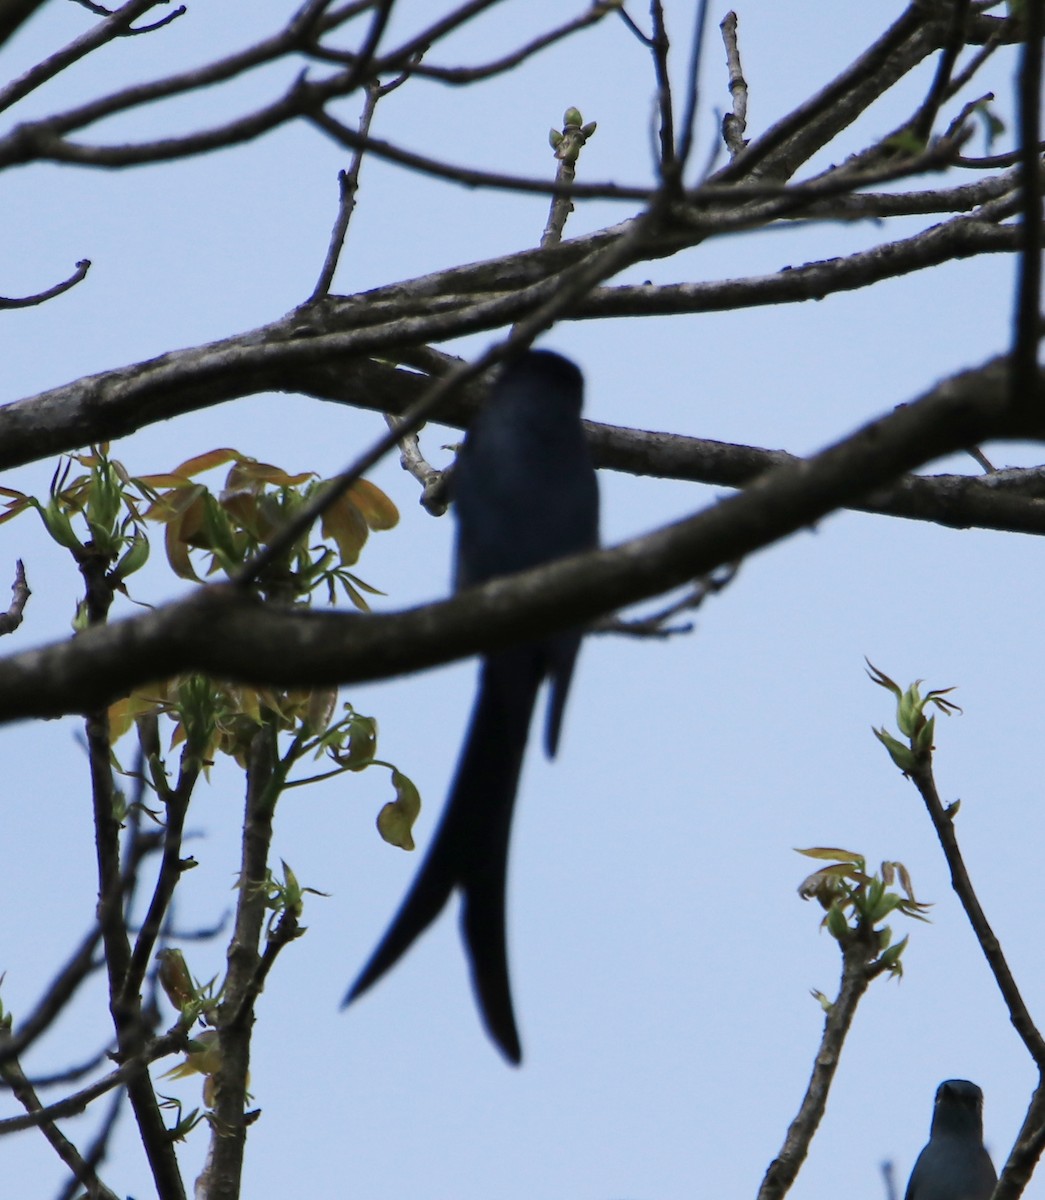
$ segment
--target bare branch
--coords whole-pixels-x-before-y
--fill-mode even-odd
[[[500,58],[479,66],[450,68],[424,64],[417,67],[416,72],[419,76],[452,85],[465,85],[490,78],[513,69],[545,49],[600,21],[609,14],[619,10],[618,4],[608,0],[591,4],[588,11],[535,38]]]
[[[954,0],[951,9],[949,25],[935,75],[928,94],[908,125],[910,132],[923,144],[928,142],[941,106],[951,92],[952,77],[960,53],[965,44],[965,33],[970,11],[970,0]]]
[[[106,19],[59,51],[41,61],[20,77],[12,81],[0,90],[0,111],[4,111],[49,80],[99,47],[131,31],[130,27],[133,20],[165,0],[130,0],[114,12],[93,5],[92,10]],[[164,24],[184,12],[182,8],[164,18]]]
[[[396,614],[295,613],[267,608],[225,586],[201,589],[186,599],[142,616],[83,631],[75,640],[32,650],[0,662],[0,721],[94,709],[138,684],[186,670],[199,670],[219,678],[286,684],[348,683],[409,673],[516,641],[580,625],[617,608],[672,589],[773,543],[929,460],[993,437],[1045,437],[1045,421],[1014,414],[1008,405],[1009,363],[1002,358],[952,378],[809,459],[764,473],[740,494],[643,538],[491,583],[444,601]],[[1045,370],[1038,381],[1045,391]]]
[[[748,87],[743,74],[737,37],[737,15],[731,10],[720,24],[726,51],[730,94],[732,98],[732,112],[725,115],[722,122],[722,134],[732,162],[747,145],[744,137],[747,121]]]
[[[339,196],[338,213],[332,230],[327,254],[309,301],[313,302],[329,292],[354,208],[364,150],[357,146],[350,168],[338,173]],[[367,87],[363,110],[360,118],[359,133],[363,138],[367,138],[379,94],[377,87]]]
[[[75,270],[67,279],[42,292],[25,297],[17,298],[0,297],[0,310],[35,306],[43,303],[69,290],[81,281],[86,275],[91,266],[91,260],[84,259],[77,262]]]
[[[420,504],[433,516],[444,515],[448,507],[448,499],[446,485],[446,473],[431,466],[421,452],[417,433],[410,433],[399,437],[400,465],[421,484],[423,489]],[[399,434],[399,422],[395,416],[385,413],[385,419],[389,428]]]
[[[40,1126],[44,1121],[53,1121],[82,1113],[96,1099],[119,1087],[126,1086],[146,1072],[149,1063],[186,1048],[187,1038],[185,1031],[176,1026],[173,1030],[148,1042],[140,1053],[103,1078],[59,1101],[41,1108],[26,1116],[0,1120],[0,1136]]]
[[[838,994],[828,1009],[821,1041],[815,1058],[812,1074],[798,1112],[788,1129],[783,1146],[767,1170],[757,1194],[757,1200],[778,1200],[787,1194],[808,1154],[810,1144],[824,1115],[829,1093],[840,1059],[843,1047],[860,1001],[874,977],[882,971],[872,961],[877,953],[877,944],[873,936],[861,939],[855,936],[844,945],[842,977]]]
[[[7,612],[0,615],[0,636],[11,633],[20,626],[23,618],[23,611],[31,592],[27,583],[23,562],[20,559],[16,561],[15,580],[12,586],[12,601]]]
[[[956,810],[944,808],[936,787],[931,760],[919,761],[909,774],[924,802],[950,871],[952,885],[971,925],[1009,1012],[1010,1020],[1041,1073],[1045,1071],[1045,1039],[1037,1028],[1023,999],[997,937],[990,925],[976,895],[959,847],[954,825]]]
[[[87,1193],[91,1200],[118,1200],[115,1194],[99,1180],[93,1168],[85,1161],[71,1141],[65,1137],[50,1118],[44,1115],[44,1108],[17,1061],[9,1060],[0,1067],[0,1077],[9,1087],[28,1114],[38,1117],[38,1126],[46,1139],[72,1173],[77,1183],[87,1188]]]

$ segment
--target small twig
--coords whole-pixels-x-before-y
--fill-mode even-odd
[[[37,1127],[46,1121],[53,1121],[82,1113],[94,1100],[118,1087],[128,1085],[135,1079],[141,1077],[150,1063],[186,1048],[188,1040],[185,1030],[176,1025],[172,1030],[146,1043],[141,1051],[106,1076],[73,1094],[24,1116],[0,1120],[0,1136],[10,1134]]]
[[[93,0],[75,0],[83,7],[95,15],[106,18],[107,22],[117,23],[117,27],[111,30],[103,26],[89,34],[106,41],[118,36],[134,36],[138,34],[147,33],[163,27],[184,14],[186,8],[182,6],[148,26],[134,28],[130,28],[130,21],[152,8],[167,3],[167,0],[132,0],[117,9],[109,9]]]
[[[978,463],[986,474],[992,474],[996,472],[996,469],[983,453],[979,447],[972,447],[967,449],[967,453]]]
[[[571,189],[575,181],[576,164],[583,146],[596,129],[595,121],[584,125],[578,109],[571,108],[566,110],[562,132],[552,130],[551,140],[558,163],[555,183]],[[564,227],[570,213],[575,210],[569,193],[557,192],[553,197],[544,232],[540,241],[541,248],[557,245],[561,242]]]
[[[365,145],[360,144],[355,148],[349,169],[340,171],[338,175],[339,193],[338,213],[333,227],[327,253],[316,284],[308,302],[313,302],[329,293],[355,205],[361,167],[365,152]],[[372,120],[381,91],[374,83],[366,87],[363,107],[358,126],[359,136],[364,139],[368,137]]]
[[[65,280],[41,292],[23,297],[0,297],[0,310],[20,308],[39,305],[69,290],[84,279],[91,266],[91,261],[86,258],[77,262],[74,272]]]
[[[958,57],[965,43],[964,34],[971,0],[956,0],[951,11],[950,23],[934,77],[927,96],[906,127],[923,144],[928,142],[941,105],[950,94],[950,86]]]
[[[948,86],[945,99],[950,99],[964,88],[980,69],[988,58],[1002,45],[1001,32],[1004,23],[1000,22],[998,27],[970,59],[965,68],[960,72],[953,76]]]
[[[37,1090],[70,1084],[96,1071],[102,1064],[112,1060],[115,1050],[114,1043],[109,1043],[86,1060],[74,1066],[46,1075],[34,1075],[28,1080]]]
[[[678,600],[650,615],[633,621],[613,618],[598,622],[593,626],[591,632],[622,634],[635,637],[663,639],[679,634],[687,634],[693,630],[692,622],[682,626],[671,626],[666,623],[680,613],[698,609],[708,597],[717,594],[732,583],[738,573],[740,564],[734,563],[700,580]]]
[[[622,4],[617,11],[622,20],[635,37],[644,45],[648,47],[652,47],[652,39],[642,31],[642,30],[626,11]]]
[[[954,826],[954,811],[945,809],[936,788],[931,761],[920,761],[910,773],[910,777],[923,799],[950,870],[952,886],[968,918],[1009,1012],[1010,1020],[1041,1073],[1045,1070],[1045,1040],[1037,1028],[1026,1006],[998,940],[978,900],[959,848]]]
[[[155,945],[167,916],[175,888],[185,868],[181,855],[181,849],[185,818],[191,797],[203,765],[195,748],[186,747],[182,755],[179,779],[174,789],[167,789],[163,797],[166,813],[163,841],[163,856],[148,911],[137,937],[124,980],[120,1000],[121,1006],[129,1008],[134,1005],[143,983]]]
[[[695,132],[699,103],[699,76],[709,5],[707,0],[701,0],[694,21],[684,105],[682,111],[682,130],[677,147],[677,187],[681,189],[685,172],[695,143]]]
[[[355,147],[350,169],[338,173],[339,193],[339,204],[337,216],[333,227],[326,257],[315,287],[307,302],[314,302],[329,293],[355,205],[361,168],[366,149],[366,144],[378,100],[398,88],[409,76],[408,70],[386,85],[380,85],[374,80],[366,86],[364,103],[358,127],[359,136],[363,140]]]
[[[109,1107],[94,1138],[83,1157],[86,1166],[92,1172],[96,1172],[107,1154],[108,1146],[123,1109],[124,1094],[121,1088],[112,1095]],[[79,1182],[74,1178],[68,1182],[59,1193],[55,1200],[72,1200],[76,1195]],[[87,1195],[92,1200],[90,1190]]]
[[[27,583],[23,562],[19,558],[16,562],[15,580],[12,586],[12,601],[6,613],[0,614],[0,636],[11,633],[18,628],[22,621],[24,608],[31,593]]]
[[[674,117],[669,70],[670,41],[667,34],[661,0],[651,0],[652,37],[649,42],[653,60],[656,83],[657,108],[659,116],[659,134],[660,152],[658,156],[658,170],[662,181],[674,176],[676,161],[676,147],[674,127]]]
[[[448,508],[448,500],[446,482],[447,472],[432,467],[422,455],[417,432],[412,432],[404,435],[399,442],[401,466],[422,485],[423,490],[419,503],[433,516],[443,516]],[[384,418],[390,430],[397,431],[399,424],[399,419],[393,415],[386,413]]]
[[[452,85],[463,85],[487,79],[495,75],[511,70],[542,50],[600,21],[612,11],[621,12],[619,4],[611,1],[592,4],[588,11],[539,36],[508,54],[480,66],[452,68],[427,65],[418,66],[416,72],[419,76]]]
[[[743,74],[737,36],[737,15],[731,10],[720,24],[727,57],[729,91],[732,98],[732,112],[725,115],[722,121],[722,135],[732,161],[747,145],[744,135],[747,121],[748,86]]]
[[[1005,153],[991,156],[974,157],[970,156],[960,156],[955,159],[952,165],[958,167],[979,170],[988,169],[996,167],[1006,167],[1020,162],[1022,153],[1020,149]],[[1038,156],[1045,154],[1045,142],[1039,142],[1036,151]]]
[[[86,1162],[72,1142],[62,1134],[52,1119],[43,1115],[45,1109],[16,1059],[0,1066],[0,1076],[29,1115],[39,1116],[38,1127],[43,1135],[74,1176],[77,1184],[85,1187],[91,1200],[118,1200],[117,1196],[99,1180],[93,1167]]]
[[[298,913],[289,907],[284,910],[275,928],[267,939],[265,947],[252,977],[243,990],[239,1005],[229,1024],[236,1026],[242,1024],[253,1005],[263,990],[265,982],[281,950],[304,932],[300,927]]]
[[[880,962],[873,961],[878,950],[873,929],[868,936],[859,937],[859,930],[842,947],[843,961],[842,976],[838,995],[828,1010],[821,1042],[817,1052],[811,1077],[798,1112],[788,1129],[783,1146],[767,1170],[757,1195],[757,1200],[780,1200],[790,1189],[808,1153],[809,1147],[825,1111],[830,1089],[840,1058],[842,1049],[858,1005],[872,980],[886,969]]]

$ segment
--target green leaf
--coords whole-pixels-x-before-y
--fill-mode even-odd
[[[414,784],[393,767],[391,780],[396,793],[396,799],[385,804],[380,811],[377,818],[377,828],[382,838],[387,842],[402,849],[412,851],[415,847],[412,835],[412,828],[421,810],[421,802],[419,794]]]
[[[912,751],[894,738],[884,729],[873,729],[872,731],[878,739],[886,748],[895,765],[905,774],[911,774],[917,766],[917,759]]]

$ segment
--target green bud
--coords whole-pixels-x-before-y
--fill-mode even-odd
[[[564,139],[563,134],[558,130],[553,128],[549,130],[549,145],[556,151]]]
[[[68,516],[52,499],[46,506],[36,505],[49,535],[60,545],[78,555],[83,549],[82,544],[74,532]]]
[[[887,750],[895,765],[905,774],[911,774],[917,766],[917,759],[912,751],[894,738],[884,729],[873,729],[874,734]]]
[[[575,107],[570,107],[565,112],[563,118],[563,126],[566,127],[572,126],[579,127],[583,125],[583,119],[579,110]]]
[[[149,555],[149,544],[147,538],[142,534],[135,532],[129,547],[117,563],[114,573],[117,579],[122,580],[139,570],[147,562]]]
[[[825,921],[829,932],[835,939],[840,941],[850,932],[849,925],[844,912],[838,905],[832,905],[827,914]]]

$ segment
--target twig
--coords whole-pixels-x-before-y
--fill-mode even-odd
[[[123,1110],[124,1094],[118,1089],[112,1096],[109,1107],[94,1138],[83,1157],[86,1165],[91,1172],[96,1172],[106,1156],[111,1138]],[[77,1181],[71,1179],[59,1193],[55,1200],[73,1200],[77,1190]]]
[[[662,182],[674,176],[676,160],[673,105],[668,64],[670,41],[667,34],[661,0],[650,0],[652,36],[649,42],[653,61],[656,84],[657,109],[659,116],[659,135],[660,151],[657,157],[659,175]]]
[[[722,135],[732,162],[747,144],[744,138],[747,121],[748,87],[743,74],[737,37],[737,15],[731,10],[720,24],[727,57],[729,91],[732,98],[732,112],[725,115],[722,121]]]
[[[304,932],[301,928],[297,911],[288,906],[283,912],[275,928],[267,939],[264,950],[259,958],[253,975],[242,991],[238,1006],[229,1021],[231,1026],[238,1027],[247,1022],[252,1007],[263,990],[265,982],[281,950]]]
[[[114,1043],[109,1043],[96,1052],[88,1059],[68,1068],[45,1075],[33,1075],[28,1080],[37,1090],[69,1084],[83,1078],[95,1071],[104,1063],[112,1060],[115,1049]]]
[[[313,302],[329,293],[355,205],[365,147],[378,100],[398,88],[410,75],[405,72],[386,86],[373,81],[366,86],[364,103],[358,127],[359,135],[365,141],[355,148],[350,169],[339,171],[339,205],[325,260],[315,287],[307,302]]]
[[[91,266],[91,261],[86,258],[77,262],[75,270],[67,279],[41,292],[24,297],[13,298],[9,297],[0,297],[0,310],[21,308],[39,305],[69,290],[84,279]]]
[[[575,180],[576,165],[581,151],[589,138],[595,131],[595,123],[581,124],[581,115],[577,109],[569,108],[564,115],[564,124],[561,133],[553,130],[551,139],[558,164],[555,183],[571,190]],[[565,224],[574,207],[568,192],[557,192],[553,198],[540,246],[544,248],[560,244]]]
[[[644,46],[649,47],[652,45],[652,39],[647,35],[643,31],[634,20],[627,12],[622,4],[618,9],[618,14],[628,29]]]
[[[119,1002],[121,1007],[130,1010],[135,1006],[156,943],[167,916],[175,888],[185,868],[181,853],[184,823],[191,797],[203,765],[196,747],[186,747],[182,755],[178,782],[174,789],[165,788],[162,796],[166,812],[163,840],[163,855],[147,914],[137,937],[124,979]]]
[[[91,1200],[118,1200],[117,1196],[98,1179],[94,1167],[85,1161],[71,1141],[64,1136],[51,1118],[43,1115],[45,1111],[34,1089],[24,1074],[17,1060],[10,1060],[0,1067],[0,1075],[27,1113],[38,1118],[37,1125],[43,1135],[72,1173],[77,1183],[87,1188],[87,1193]]]
[[[109,1005],[121,1057],[134,1059],[142,1050],[146,1037],[139,995],[126,992],[131,963],[131,949],[122,900],[137,874],[132,866],[129,885],[120,869],[120,824],[116,809],[116,795],[111,762],[112,751],[107,714],[102,708],[89,711],[85,721],[92,791],[99,894],[99,916],[109,988]],[[159,1200],[186,1200],[176,1154],[163,1121],[148,1073],[138,1073],[127,1081],[127,1091],[155,1184]],[[85,601],[89,627],[104,627],[113,597],[108,558],[97,552],[84,552],[78,564],[86,584]]]
[[[931,761],[920,762],[909,774],[924,802],[950,871],[952,886],[966,914],[1008,1009],[1011,1021],[1040,1072],[1045,1072],[1045,1040],[1037,1028],[1022,997],[997,938],[986,917],[977,897],[960,851],[954,826],[954,812],[945,809],[936,788]]]
[[[673,635],[692,632],[692,623],[682,626],[669,627],[668,622],[678,614],[700,608],[708,597],[717,594],[732,583],[739,571],[740,563],[728,564],[722,571],[707,576],[697,582],[678,600],[643,618],[630,620],[612,617],[595,623],[591,628],[591,633],[607,633],[620,634],[642,638],[666,638]]]
[[[922,104],[913,116],[907,126],[911,133],[923,144],[928,143],[933,127],[941,106],[950,93],[950,86],[958,57],[965,43],[965,29],[970,9],[970,0],[954,0],[950,15],[950,22],[938,64],[930,89]]]
[[[326,256],[314,289],[309,298],[310,303],[329,293],[354,207],[364,149],[356,147],[350,169],[338,172],[339,198],[338,211],[332,231]],[[366,89],[364,105],[359,124],[359,132],[364,138],[368,136],[371,122],[378,97],[378,88],[371,86]]]
[[[685,101],[682,111],[682,132],[677,144],[677,188],[681,190],[685,171],[695,143],[695,133],[699,102],[699,78],[708,11],[708,0],[700,0],[694,19],[686,84]]]
[[[37,1127],[46,1121],[53,1121],[82,1113],[95,1100],[116,1088],[127,1085],[144,1073],[150,1063],[187,1047],[188,1040],[186,1032],[179,1026],[175,1026],[171,1031],[146,1043],[136,1055],[101,1079],[73,1094],[24,1116],[0,1120],[0,1136],[6,1135]]]
[[[62,64],[59,70],[81,57],[89,50],[116,37],[134,36],[151,32],[164,27],[184,14],[187,9],[183,5],[147,26],[131,28],[130,22],[150,9],[168,0],[132,0],[118,9],[111,10],[93,0],[75,0],[83,7],[95,15],[107,18],[104,24],[70,45],[66,50],[58,53],[62,56],[79,44],[94,39],[94,43]]]
[[[858,1005],[872,980],[886,968],[873,961],[877,952],[877,943],[872,929],[868,935],[851,937],[842,946],[843,961],[842,974],[838,995],[828,1010],[821,1042],[817,1052],[811,1077],[798,1112],[789,1127],[782,1147],[766,1172],[757,1195],[757,1200],[779,1200],[789,1191],[808,1153],[809,1147],[825,1111],[830,1089],[840,1058],[843,1046]]]
[[[592,4],[588,11],[535,38],[508,54],[480,66],[451,68],[423,64],[416,68],[416,75],[451,85],[463,85],[486,79],[511,70],[541,51],[600,21],[613,11],[620,11],[619,5],[611,2]]]
[[[23,611],[31,593],[27,583],[23,562],[19,558],[16,562],[15,580],[12,586],[12,601],[6,613],[0,614],[0,636],[10,634],[21,625],[23,617]]]
[[[432,467],[423,456],[420,449],[418,434],[414,432],[403,435],[399,441],[400,465],[423,486],[420,504],[433,516],[443,516],[448,508],[448,500],[446,482],[447,472]],[[384,418],[390,430],[398,431],[400,420],[391,414],[385,413]]]

